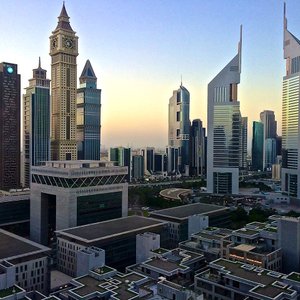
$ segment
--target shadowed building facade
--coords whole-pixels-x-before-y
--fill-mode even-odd
[[[253,132],[252,143],[252,169],[258,171],[258,170],[263,171],[263,154],[264,134],[264,124],[261,122],[254,121],[253,123],[253,127],[252,134]]]
[[[241,132],[241,124],[240,103],[238,100],[238,84],[240,83],[241,61],[242,27],[241,29],[240,40],[237,55],[232,59],[208,85],[208,128],[207,165],[207,190],[209,193],[226,194],[237,194],[239,190],[239,176],[240,154]]]
[[[38,68],[33,70],[33,78],[29,80],[29,85],[26,89],[26,94],[23,95],[23,146],[23,173],[24,182],[21,184],[25,187],[30,187],[30,170],[31,166],[37,166],[50,159],[50,80],[46,78],[47,71],[41,68],[40,59]]]
[[[18,188],[20,185],[20,75],[18,74],[17,65],[15,64],[3,62],[4,63],[0,63],[0,189],[8,190]]]
[[[87,60],[79,80],[80,80],[80,87],[77,91],[77,137],[78,159],[83,160],[100,160],[101,130],[101,89],[97,89],[97,77],[96,77],[91,64],[89,60]]]
[[[58,23],[56,28],[50,37],[51,74],[51,103],[52,107],[51,142],[51,152],[52,160],[77,160],[76,127],[76,105],[77,83],[77,67],[76,58],[78,55],[78,39],[69,22],[69,18],[64,3],[61,12],[58,18]]]
[[[299,108],[300,102],[300,40],[296,38],[293,34],[288,31],[287,26],[286,10],[284,4],[284,57],[286,61],[286,74],[283,78],[282,117],[282,192],[296,198],[300,199],[300,128],[299,130],[300,120]]]

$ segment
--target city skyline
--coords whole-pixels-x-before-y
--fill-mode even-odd
[[[84,9],[84,4],[79,1],[66,1],[66,7],[73,27],[79,37],[78,69],[82,69],[87,58],[93,61],[93,68],[97,74],[99,88],[103,90],[103,127],[102,143],[106,148],[119,145],[136,147],[149,145],[159,147],[167,146],[168,112],[169,93],[179,87],[181,73],[183,77],[183,84],[190,92],[191,98],[190,120],[201,118],[206,128],[207,118],[206,113],[207,85],[216,73],[228,60],[236,49],[236,39],[239,29],[239,25],[243,23],[244,33],[243,70],[238,98],[241,102],[241,115],[249,117],[248,125],[250,129],[253,120],[258,120],[259,113],[264,110],[274,110],[278,121],[278,131],[281,135],[281,79],[284,73],[284,62],[282,52],[282,21],[283,1],[211,1],[207,2],[189,1],[184,3],[167,1],[163,3],[158,1],[142,2],[133,0],[125,3],[121,1],[91,2],[88,10]],[[10,46],[3,50],[2,60],[17,63],[22,80],[22,95],[37,57],[41,55],[43,67],[50,72],[49,34],[56,24],[57,16],[63,1],[53,1],[48,4],[30,0],[24,8],[18,0],[2,4],[0,15],[0,26],[6,30],[1,33],[3,40],[10,40]],[[296,19],[300,5],[295,1],[289,0],[287,4],[287,15],[290,21],[292,32],[299,36],[300,21]],[[28,28],[28,32],[25,36],[17,33],[18,28]],[[7,18],[13,13],[17,18]],[[224,26],[230,35],[226,37]],[[249,131],[248,142],[253,135]],[[272,9],[272,14],[267,14],[268,10]]]

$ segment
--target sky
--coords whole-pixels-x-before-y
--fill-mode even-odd
[[[190,120],[200,118],[206,127],[207,115],[207,85],[228,62],[236,55],[239,37],[239,26],[243,25],[242,71],[238,97],[241,104],[242,116],[248,116],[248,142],[251,143],[252,129],[252,121],[259,120],[259,113],[264,110],[274,110],[278,124],[278,133],[281,134],[281,93],[285,62],[283,58],[283,1],[278,0],[91,0],[66,0],[65,4],[72,28],[76,31],[79,38],[79,54],[77,61],[79,77],[87,59],[89,58],[98,79],[98,88],[102,88],[102,147],[119,146],[127,146],[136,147],[151,146],[162,148],[167,145],[168,115],[168,103],[173,91],[179,88],[182,75],[183,84],[190,92]],[[50,76],[49,36],[55,28],[62,5],[61,0],[0,0],[0,61],[18,64],[18,70],[21,77],[23,91],[32,75],[32,69],[37,67],[39,55],[42,61],[42,67],[48,70],[48,79]],[[300,39],[300,0],[287,0],[288,29]]]

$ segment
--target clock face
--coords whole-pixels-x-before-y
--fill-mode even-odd
[[[57,47],[57,39],[53,39],[52,42],[52,44],[51,45],[53,49]]]
[[[70,49],[73,48],[74,44],[72,39],[68,38],[66,38],[64,42],[65,47]]]

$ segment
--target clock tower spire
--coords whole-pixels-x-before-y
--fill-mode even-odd
[[[76,102],[77,80],[77,65],[76,58],[78,55],[78,39],[70,24],[68,16],[64,2],[58,19],[58,23],[50,38],[51,73],[51,97],[52,101],[51,140],[51,160],[77,160],[76,130]]]

